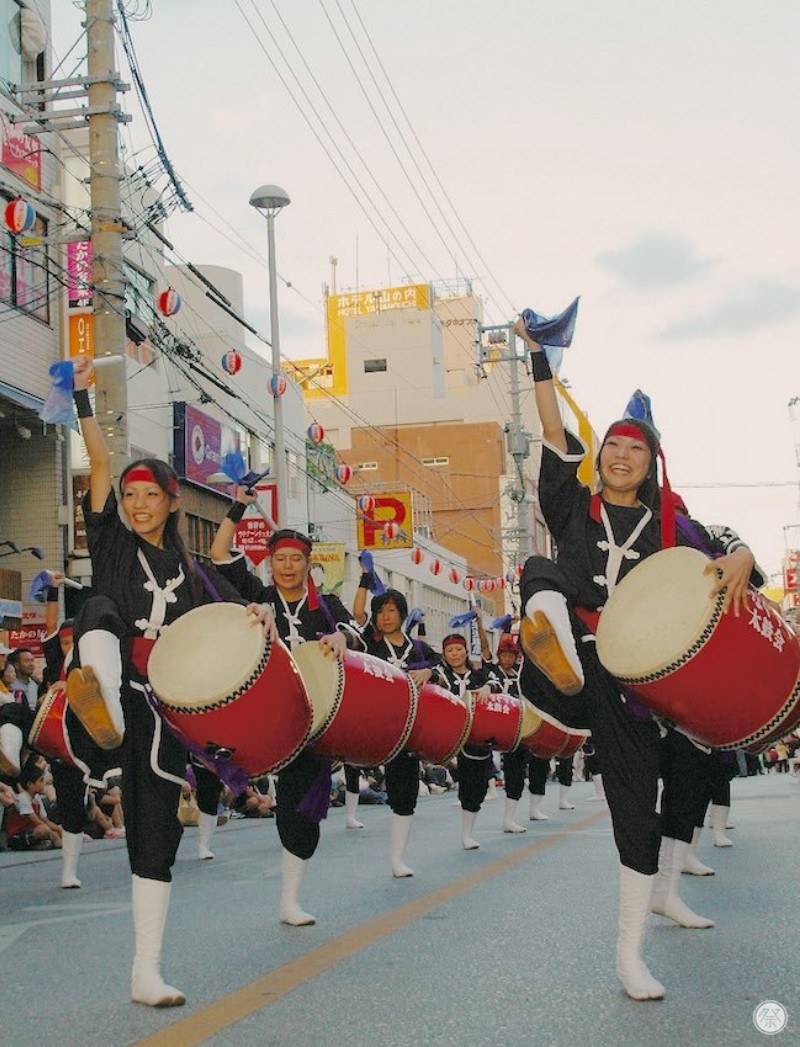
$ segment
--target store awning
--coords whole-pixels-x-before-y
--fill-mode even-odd
[[[44,400],[25,392],[5,383],[0,382],[0,396],[4,397],[20,407],[35,411],[37,415],[44,405]]]

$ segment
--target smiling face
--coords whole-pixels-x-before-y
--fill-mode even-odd
[[[600,470],[603,498],[613,504],[634,505],[637,499],[637,491],[647,478],[652,459],[651,451],[644,436],[640,438],[618,434],[613,434],[606,439],[600,451]]]
[[[123,513],[135,534],[154,545],[162,547],[164,530],[171,513],[178,510],[180,500],[163,490],[157,483],[149,481],[133,481],[125,484],[122,494]]]
[[[306,556],[298,549],[288,546],[284,546],[277,549],[271,556],[271,567],[273,583],[285,598],[291,600],[300,599],[305,589],[309,562]]]

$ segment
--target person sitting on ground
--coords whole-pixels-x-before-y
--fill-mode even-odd
[[[45,774],[34,760],[28,760],[21,771],[16,801],[8,810],[7,843],[10,850],[34,850],[48,848],[61,848],[61,836],[60,827],[48,819],[41,797],[45,784]]]

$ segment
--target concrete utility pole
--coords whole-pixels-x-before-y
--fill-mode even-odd
[[[90,194],[91,198],[91,238],[93,257],[93,315],[95,354],[98,361],[105,357],[119,357],[96,371],[96,416],[110,446],[112,477],[117,480],[129,454],[127,407],[126,327],[125,306],[126,281],[122,248],[123,228],[121,208],[118,126],[122,116],[117,100],[119,78],[115,65],[113,0],[85,0],[88,66]]]
[[[525,481],[524,462],[530,455],[530,437],[522,423],[518,366],[520,359],[517,353],[516,340],[512,323],[503,325],[481,326],[480,364],[505,362],[510,365],[511,407],[511,416],[505,427],[508,453],[514,461],[515,481],[511,495],[516,507],[517,522],[516,533],[519,551],[519,563],[523,562],[533,553],[532,512]],[[487,344],[483,342],[483,335],[487,335]]]

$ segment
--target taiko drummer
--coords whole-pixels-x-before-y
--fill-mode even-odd
[[[169,624],[194,607],[217,598],[210,589],[239,604],[244,602],[224,579],[216,575],[212,583],[190,559],[178,530],[180,499],[178,478],[170,466],[156,459],[139,460],[125,467],[120,478],[123,524],[112,484],[110,453],[103,434],[93,414],[87,389],[93,368],[88,358],[79,357],[74,364],[74,397],[90,464],[90,487],[83,506],[93,570],[93,594],[75,620],[75,646],[80,666],[71,670],[67,680],[68,703],[96,744],[106,751],[118,748],[115,758],[121,768],[127,846],[131,870],[135,950],[132,977],[132,1000],[154,1006],[183,1005],[185,994],[165,983],[160,972],[160,955],[171,889],[171,872],[182,831],[176,814],[186,761],[185,747],[168,731],[147,696],[147,659],[157,637]],[[255,625],[273,631],[269,611],[254,604],[249,607]]]
[[[242,553],[231,551],[237,524],[254,497],[238,486],[235,501],[219,528],[211,548],[212,559],[221,573],[225,575],[243,596],[271,607],[280,639],[291,649],[301,643],[318,640],[321,647],[333,657],[342,658],[347,646],[363,648],[358,627],[338,597],[333,594],[323,596],[318,593],[310,573],[312,542],[305,534],[289,529],[278,530],[270,536],[269,545],[272,585],[266,586],[249,570]],[[315,924],[315,917],[302,909],[298,901],[299,889],[309,861],[315,852],[320,838],[320,821],[327,816],[330,795],[331,761],[305,749],[278,774],[275,817],[282,846],[282,887],[279,916],[283,923],[298,926]]]
[[[688,842],[662,837],[656,805],[659,770],[659,730],[646,711],[638,718],[632,704],[621,698],[619,684],[599,665],[592,631],[574,611],[578,605],[596,616],[618,583],[641,559],[676,543],[672,499],[664,497],[662,514],[656,464],[661,451],[656,433],[647,423],[628,418],[611,426],[603,439],[598,462],[601,493],[595,496],[578,479],[576,471],[588,452],[583,443],[564,429],[547,357],[519,320],[514,329],[530,348],[537,407],[542,424],[543,444],[539,492],[544,517],[558,547],[557,562],[534,556],[527,561],[521,580],[521,596],[525,613],[520,636],[525,655],[520,688],[531,701],[560,720],[590,728],[603,766],[604,784],[620,859],[620,903],[617,974],[625,991],[634,999],[655,999],[664,996],[664,987],[650,974],[640,954],[650,908],[675,920],[680,926],[709,927],[714,923],[696,915],[678,898],[677,888]],[[717,541],[719,579],[709,578],[709,592],[725,592],[727,604],[738,615],[744,602],[755,559],[744,544],[727,554]]]

